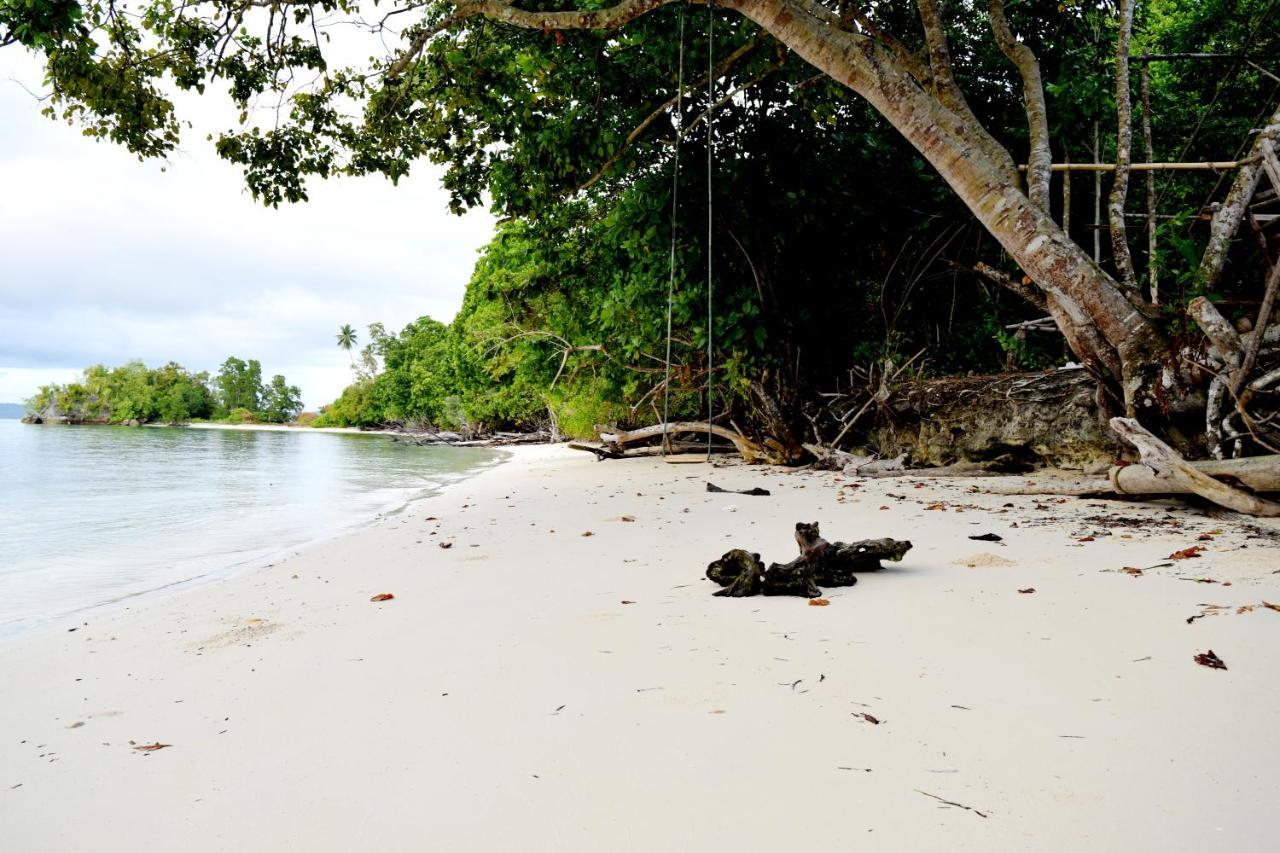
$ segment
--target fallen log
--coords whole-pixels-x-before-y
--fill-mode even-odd
[[[1131,419],[1115,418],[1110,423],[1115,432],[1138,449],[1142,460],[1141,464],[1112,467],[1105,476],[1056,476],[1037,479],[1015,478],[984,483],[978,487],[981,491],[1000,494],[1095,496],[1116,495],[1149,496],[1193,493],[1225,507],[1248,514],[1269,517],[1280,517],[1280,504],[1257,497],[1251,492],[1280,492],[1280,455],[1253,457],[1241,459],[1188,462],[1167,445]]]
[[[713,595],[724,597],[747,597],[757,595],[791,595],[815,598],[822,594],[821,586],[851,586],[857,583],[857,573],[882,570],[881,560],[899,561],[912,546],[910,542],[890,539],[864,540],[852,543],[828,542],[819,535],[819,524],[796,523],[796,538],[801,555],[787,564],[773,563],[766,567],[758,554],[735,548],[707,566],[706,577],[723,587]]]
[[[1268,517],[1280,517],[1280,504],[1260,498],[1212,477],[1194,468],[1170,447],[1131,418],[1111,418],[1110,425],[1114,431],[1138,450],[1143,463],[1157,472],[1185,485],[1187,490],[1229,509],[1255,516]]]
[[[627,445],[662,437],[680,434],[695,433],[710,434],[731,441],[745,462],[768,462],[776,464],[786,464],[789,460],[785,459],[782,454],[750,439],[736,431],[719,425],[696,422],[676,422],[664,424],[658,424],[634,430],[611,432],[600,431],[599,436],[604,444],[615,445],[621,448]]]

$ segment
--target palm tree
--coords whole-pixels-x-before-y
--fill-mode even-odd
[[[357,333],[353,326],[349,324],[344,324],[340,329],[336,337],[338,347],[347,352],[354,370],[354,360],[350,353],[357,342]]]

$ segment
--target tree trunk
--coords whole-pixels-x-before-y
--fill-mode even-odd
[[[815,67],[862,95],[929,161],[986,228],[1060,308],[1054,314],[1078,356],[1087,363],[1118,367],[1126,412],[1132,415],[1157,405],[1155,390],[1161,377],[1158,363],[1167,345],[1152,324],[1134,308],[1111,278],[1009,179],[1004,164],[986,156],[992,140],[985,131],[926,93],[888,51],[865,36],[839,31],[786,0],[731,0],[730,5],[765,29]]]
[[[1239,168],[1231,188],[1224,202],[1214,214],[1210,231],[1210,240],[1195,278],[1197,285],[1206,290],[1213,290],[1225,264],[1231,242],[1253,197],[1265,168],[1262,161],[1262,154],[1267,145],[1280,142],[1280,106],[1258,134],[1244,165]]]
[[[1137,291],[1136,276],[1127,240],[1125,213],[1131,159],[1132,127],[1129,67],[1129,51],[1134,5],[1134,0],[1119,0],[1119,32],[1117,36],[1116,69],[1117,139],[1116,166],[1108,208],[1114,261],[1122,288],[1132,293]]]

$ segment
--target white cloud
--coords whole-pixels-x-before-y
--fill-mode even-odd
[[[37,89],[41,73],[32,58],[9,47],[0,56],[0,242],[0,400],[22,400],[46,381],[64,381],[92,362],[115,364],[135,357],[156,365],[173,359],[194,370],[213,370],[229,355],[261,360],[266,375],[281,372],[300,387],[311,409],[333,398],[351,377],[347,357],[334,346],[334,333],[343,322],[362,327],[377,320],[394,330],[425,314],[447,322],[457,311],[479,247],[492,236],[493,219],[485,210],[452,217],[436,168],[422,162],[398,187],[376,177],[312,183],[310,203],[272,210],[255,203],[246,192],[238,169],[219,160],[205,140],[205,130],[217,130],[224,103],[183,100],[180,112],[197,124],[168,163],[139,161],[123,149],[82,137],[74,128],[45,119],[27,89]]]

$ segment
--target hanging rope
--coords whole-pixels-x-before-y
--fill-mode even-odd
[[[713,393],[713,276],[712,243],[713,230],[712,181],[714,146],[714,128],[712,111],[715,105],[714,30],[714,4],[708,4],[708,113],[706,122],[707,132],[707,238],[706,242],[707,274],[707,461],[711,461],[712,445]]]
[[[670,222],[671,238],[666,326],[666,350],[664,384],[662,456],[667,456],[669,444],[667,429],[670,419],[669,415],[671,372],[673,299],[676,264],[677,227],[680,143],[683,136],[682,98],[683,92],[684,16],[684,5],[678,10],[678,65],[676,107],[675,113],[677,129],[674,153],[672,188],[672,201]]]
[[[677,131],[673,157],[672,200],[670,221],[671,239],[667,304],[666,354],[664,372],[662,456],[666,457],[670,445],[668,431],[670,419],[671,367],[673,328],[674,285],[676,274],[679,170],[680,166],[679,153],[684,134],[682,107],[683,86],[684,28],[684,5],[678,11],[678,56],[676,114]],[[712,258],[714,134],[712,115],[715,105],[714,9],[708,5],[708,78],[707,141],[707,239],[706,243],[707,263],[707,450],[707,461],[711,460],[713,413],[713,262]]]

